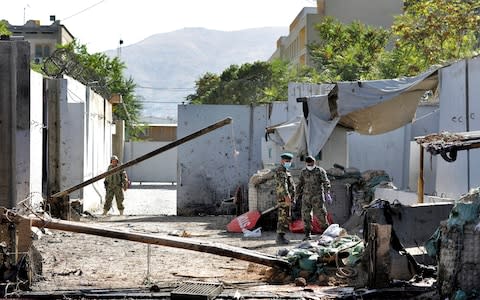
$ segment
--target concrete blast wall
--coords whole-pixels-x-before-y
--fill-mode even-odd
[[[0,206],[13,207],[20,201],[29,196],[30,174],[30,90],[30,51],[28,42],[22,41],[0,41],[0,135],[1,139],[0,146],[0,185]]]
[[[257,170],[262,168],[261,155],[261,140],[264,136],[267,123],[267,106],[256,107],[235,105],[179,105],[178,110],[178,127],[177,135],[179,139],[200,129],[227,117],[232,117],[233,123],[199,137],[178,147],[177,211],[179,215],[195,214],[199,212],[208,213],[214,213],[219,207],[224,199],[230,198],[238,187],[246,191],[248,187],[248,180]]]
[[[127,169],[128,176],[131,181],[138,182],[176,182],[177,178],[177,149],[173,148]],[[125,161],[129,161],[137,158],[149,152],[153,151],[170,143],[171,142],[125,142]]]
[[[85,86],[67,76],[66,79],[47,79],[45,83],[48,100],[48,121],[49,131],[48,135],[49,155],[49,193],[64,190],[106,171],[108,166],[112,147],[111,140],[113,129],[111,115],[111,104]],[[70,194],[70,199],[83,199],[83,205],[85,210],[95,210],[104,202],[105,192],[102,180]]]
[[[480,102],[478,101],[480,97],[480,86],[478,83],[480,80],[480,57],[461,61],[441,69],[440,76],[440,118],[439,131],[459,132],[480,130]],[[459,151],[456,160],[450,163],[439,157],[437,161],[436,190],[437,195],[441,195],[452,198],[457,198],[461,195],[466,193],[472,188],[480,186],[480,170],[478,167],[480,163],[480,149],[471,149],[473,150]]]

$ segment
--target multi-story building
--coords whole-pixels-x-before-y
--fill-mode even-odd
[[[32,60],[36,63],[41,63],[43,59],[51,55],[55,50],[57,45],[62,45],[67,44],[73,41],[74,37],[64,25],[60,24],[60,21],[54,21],[54,16],[51,16],[52,24],[50,25],[41,25],[39,20],[29,20],[23,25],[18,26],[8,24],[8,28],[12,35],[13,36],[23,36],[24,39],[30,42],[30,53]]]
[[[289,26],[289,35],[280,37],[277,41],[277,48],[269,60],[278,59],[290,62],[293,65],[305,65],[314,66],[307,49],[307,45],[320,40],[314,25],[318,23],[326,16],[331,16],[344,23],[350,23],[356,20],[369,25],[388,28],[392,25],[394,16],[402,14],[403,10],[403,0],[317,0],[317,7],[304,7]]]

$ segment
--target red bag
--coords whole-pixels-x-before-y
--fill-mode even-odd
[[[258,211],[250,211],[248,212],[243,214],[235,218],[228,224],[227,225],[227,231],[229,232],[242,233],[242,228],[249,230],[253,229],[261,215],[262,214]]]
[[[303,220],[299,219],[290,223],[289,226],[290,231],[294,233],[303,233],[304,231],[304,225]],[[323,233],[323,232],[326,228],[322,229],[319,222],[317,217],[315,216],[314,215],[312,222],[312,233],[319,234]],[[331,213],[327,213],[327,220],[329,224],[334,224],[333,219]]]

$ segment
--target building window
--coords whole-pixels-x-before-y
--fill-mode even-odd
[[[50,45],[37,44],[36,46],[35,44],[35,53],[34,57],[37,58],[42,58],[49,57],[51,53],[50,46]]]
[[[43,51],[43,57],[49,57],[51,53],[50,52],[50,47],[49,45],[45,45]]]
[[[35,48],[35,58],[39,58],[43,57],[43,49],[42,45],[36,45]]]

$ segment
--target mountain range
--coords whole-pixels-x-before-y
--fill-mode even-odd
[[[131,76],[137,85],[136,93],[140,96],[143,105],[142,116],[142,121],[148,123],[175,123],[177,118],[177,105],[183,102],[188,94],[194,93],[195,81],[207,72],[220,73],[232,64],[240,65],[244,63],[258,61],[265,61],[275,52],[276,42],[279,37],[288,33],[288,27],[265,27],[233,31],[221,31],[202,28],[186,28],[170,32],[153,35],[137,43],[115,50],[110,50],[105,53],[110,56],[120,55],[121,60],[127,65],[126,76]]]

